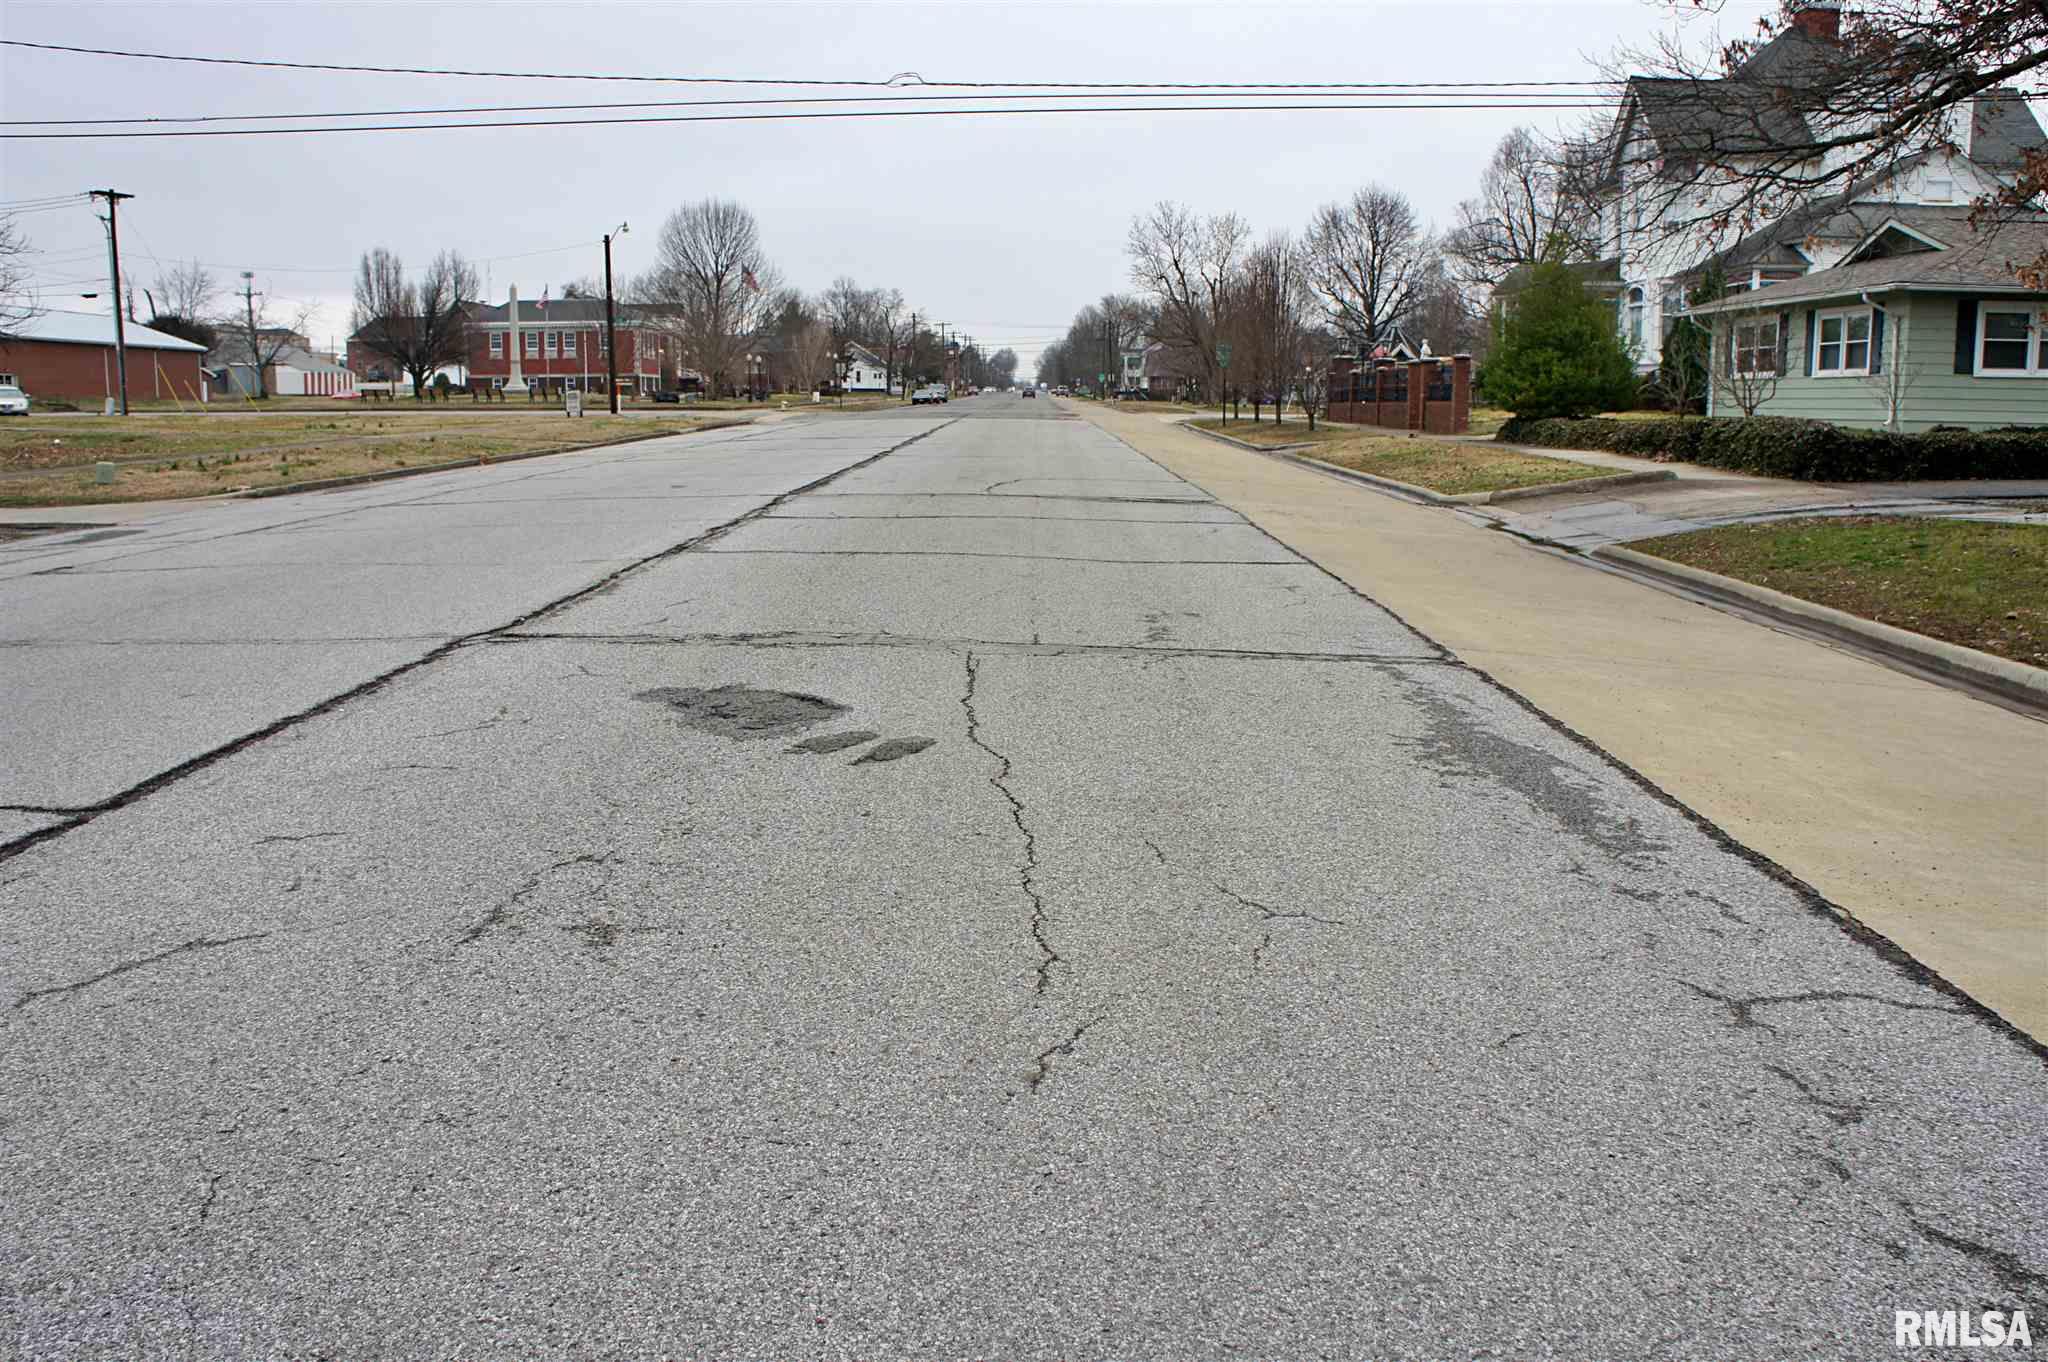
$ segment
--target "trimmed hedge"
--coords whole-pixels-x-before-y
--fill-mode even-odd
[[[1799,480],[1841,482],[2013,478],[2048,478],[2048,428],[2015,428],[1987,431],[1940,429],[1912,435],[1853,428],[1794,418],[1762,416],[1754,418],[1623,421],[1603,418],[1510,420],[1498,431],[1497,440],[1543,447],[1605,451],[1665,462],[1683,462]]]

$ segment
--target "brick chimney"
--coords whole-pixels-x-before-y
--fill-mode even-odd
[[[1809,37],[1834,42],[1840,41],[1841,0],[1786,0],[1790,26]]]

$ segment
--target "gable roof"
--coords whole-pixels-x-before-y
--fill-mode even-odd
[[[113,315],[48,309],[10,326],[8,338],[22,341],[113,346],[116,339]],[[128,320],[123,328],[124,342],[128,348],[203,353],[206,347]]]
[[[1706,314],[1776,308],[1784,304],[1899,290],[1970,293],[2001,293],[2048,297],[2048,290],[2028,290],[2018,280],[2013,263],[2048,252],[2048,214],[2004,226],[1996,234],[1948,230],[1933,248],[1878,255],[1691,308],[1692,313]],[[1866,247],[1884,233],[1888,220],[1868,237]]]
[[[1728,77],[1713,79],[1634,76],[1628,80],[1608,152],[1605,180],[1609,186],[1618,180],[1627,143],[1638,121],[1663,160],[1691,164],[1809,145],[1816,135],[1803,112],[1823,106],[1836,63],[1853,57],[1853,49],[1789,26],[1743,61]],[[2025,94],[2012,86],[1981,92],[1970,101],[1971,133],[1968,159],[1988,169],[2009,174],[2018,168],[2025,152],[2048,146],[2048,141]]]
[[[2011,173],[2018,170],[2026,153],[2048,148],[2048,140],[2023,92],[2013,87],[1999,87],[1979,94],[1973,102],[1969,159],[1996,171]]]

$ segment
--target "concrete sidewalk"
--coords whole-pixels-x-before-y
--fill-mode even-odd
[[[1431,508],[1406,503],[1299,465],[1236,450],[1158,421],[1075,404],[1084,416],[1199,486],[1608,752],[1740,842],[1812,885],[1826,898],[2037,1039],[2048,1039],[2048,726],[1863,659],[1686,601]]]
[[[2048,480],[1931,481],[1886,483],[1813,483],[1763,477],[1685,463],[1666,463],[1604,452],[1561,450],[1471,438],[1465,442],[1588,465],[1589,470],[1666,472],[1674,475],[1670,481],[1644,484],[1621,493],[1610,490],[1581,490],[1517,499],[1510,510],[1492,509],[1488,512],[1522,535],[1580,550],[1728,524],[1811,515],[1889,514],[2048,524],[2048,511],[2015,507],[2014,501],[2031,498],[2048,505]]]

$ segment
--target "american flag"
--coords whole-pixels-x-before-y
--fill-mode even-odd
[[[549,290],[552,286],[544,286],[543,294],[538,302],[538,307],[540,311],[545,312],[547,308],[549,300]]]

